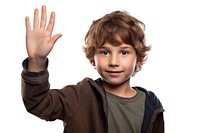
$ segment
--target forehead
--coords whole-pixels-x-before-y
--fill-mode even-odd
[[[132,45],[130,44],[126,44],[122,39],[119,34],[115,33],[116,34],[110,34],[108,37],[104,38],[102,42],[104,43],[98,43],[101,44],[97,47],[103,47],[107,45],[117,46],[121,46],[120,47],[124,45]]]

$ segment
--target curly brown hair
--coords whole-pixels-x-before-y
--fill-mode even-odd
[[[85,40],[85,45],[83,48],[87,58],[91,61],[92,60],[93,60],[96,49],[104,45],[106,41],[108,43],[109,43],[113,45],[119,45],[123,43],[129,44],[130,45],[135,49],[138,61],[142,64],[141,65],[145,63],[147,56],[146,51],[150,51],[151,47],[150,46],[146,46],[145,40],[145,36],[144,32],[145,28],[145,24],[139,20],[129,14],[128,12],[124,11],[115,11],[108,14],[107,14],[101,18],[94,21],[93,22],[89,29],[90,30],[86,33]]]

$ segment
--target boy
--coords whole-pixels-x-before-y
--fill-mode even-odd
[[[130,87],[130,78],[136,74],[141,68],[146,58],[146,52],[150,50],[150,47],[145,46],[145,36],[143,30],[143,23],[125,12],[117,11],[107,14],[101,18],[93,22],[89,30],[86,35],[85,40],[86,44],[84,50],[86,56],[98,72],[101,78],[94,80],[87,78],[84,79],[75,85],[68,85],[61,89],[50,89],[50,85],[48,80],[49,74],[47,70],[48,62],[47,56],[52,49],[55,43],[62,35],[58,34],[51,36],[53,30],[55,18],[55,13],[52,11],[47,28],[46,25],[46,7],[42,5],[41,21],[39,21],[38,9],[35,9],[34,16],[33,29],[31,30],[30,22],[28,17],[26,17],[26,45],[28,56],[28,58],[23,61],[22,82],[22,97],[27,111],[39,117],[48,121],[59,119],[64,122],[64,133],[148,133],[163,133],[164,131],[163,108],[159,100],[152,92],[148,91],[141,87]]]

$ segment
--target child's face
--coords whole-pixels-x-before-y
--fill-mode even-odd
[[[102,79],[109,83],[109,84],[116,85],[120,84],[130,79],[130,78],[133,74],[135,69],[135,67],[137,60],[136,54],[134,49],[131,45],[125,44],[124,43],[118,46],[114,46],[108,43],[105,43],[103,46],[97,49],[95,54],[94,57],[94,62],[92,63],[96,68]]]

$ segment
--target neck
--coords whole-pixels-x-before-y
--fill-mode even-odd
[[[127,98],[132,97],[136,95],[136,90],[130,87],[130,79],[120,84],[114,85],[110,84],[104,80],[103,79],[103,84],[106,91],[113,94],[118,96]]]

